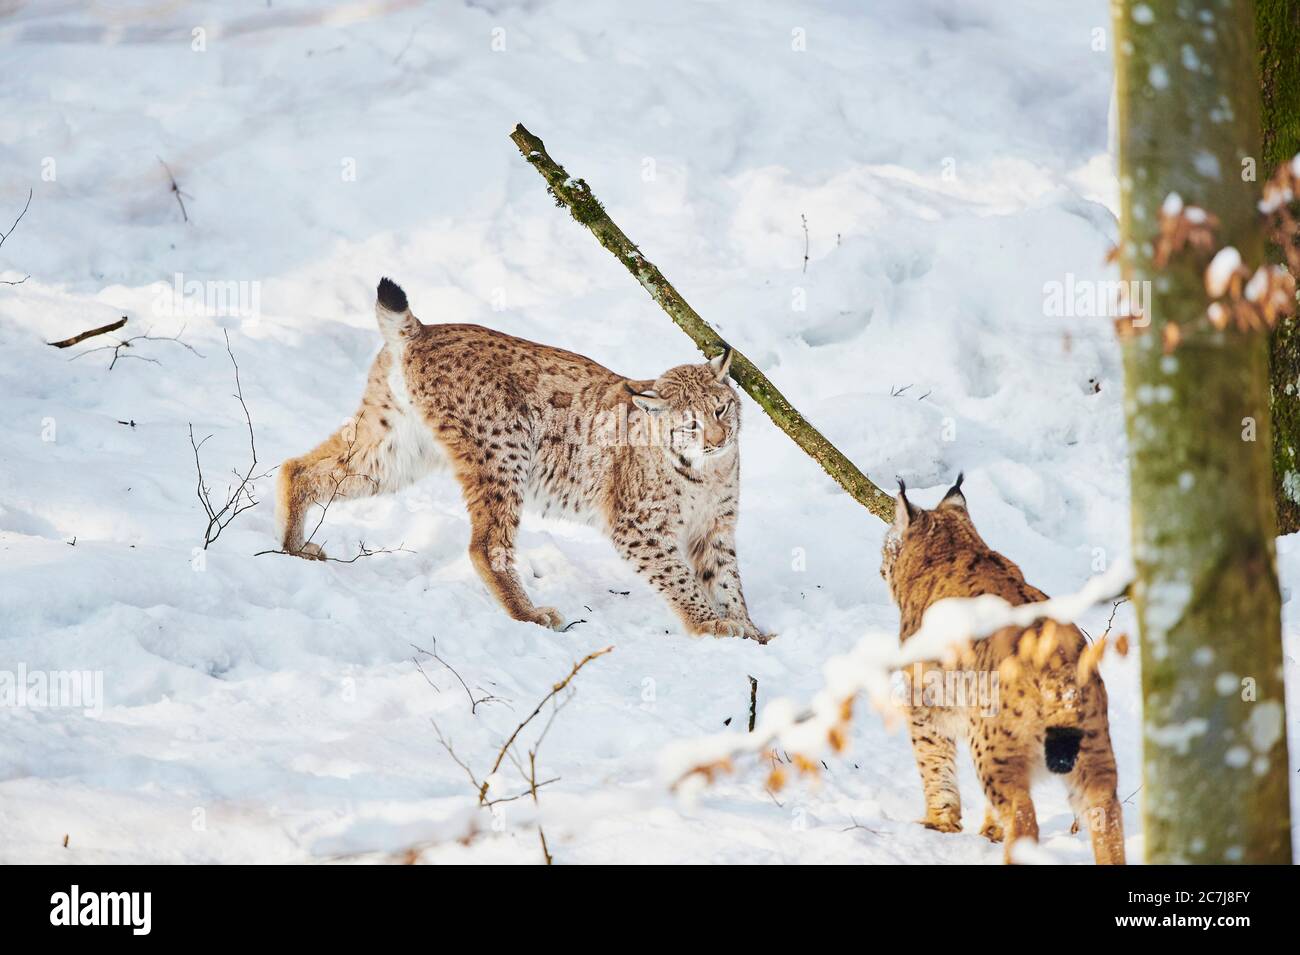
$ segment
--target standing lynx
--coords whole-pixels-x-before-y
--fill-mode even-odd
[[[1039,837],[1030,791],[1031,780],[1048,771],[1063,776],[1076,817],[1087,823],[1098,864],[1124,864],[1121,808],[1116,795],[1117,773],[1109,735],[1106,690],[1094,666],[1079,666],[1086,641],[1076,627],[1046,622],[1029,629],[1005,628],[959,654],[955,667],[967,673],[997,675],[997,703],[992,707],[968,699],[932,700],[909,693],[907,712],[914,753],[921,776],[926,804],[925,826],[945,832],[961,831],[961,806],[956,774],[956,747],[960,738],[968,742],[987,801],[982,833],[994,841],[1003,841],[1007,862],[1016,839]],[[920,626],[925,611],[939,599],[993,594],[1017,605],[1045,600],[1047,596],[1026,582],[1018,566],[984,544],[968,513],[959,478],[936,508],[929,512],[911,504],[900,481],[893,524],[885,538],[881,571],[901,612],[900,640],[905,643]]]
[[[557,609],[533,605],[514,567],[514,543],[522,509],[589,522],[604,529],[621,555],[670,603],[690,633],[767,639],[749,619],[738,570],[734,534],[738,510],[739,402],[726,380],[731,351],[706,363],[674,367],[655,380],[629,380],[580,355],[468,324],[424,325],[413,316],[401,288],[385,278],[378,285],[377,319],[386,343],[373,362],[360,410],[352,421],[306,455],[286,461],[279,472],[277,516],[283,549],[306,558],[323,559],[321,547],[304,539],[305,516],[311,505],[401,489],[441,465],[448,465],[460,483],[471,521],[470,559],[484,582],[513,618],[559,629],[563,623]]]

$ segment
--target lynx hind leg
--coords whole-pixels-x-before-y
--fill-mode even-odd
[[[914,753],[924,792],[926,811],[921,823],[927,828],[943,832],[961,832],[961,799],[957,781],[956,766],[957,745],[955,736],[937,723],[925,707],[909,708],[909,727]]]
[[[323,559],[325,555],[318,542],[308,540],[307,520],[313,504],[327,509],[333,502],[398,490],[423,476],[439,462],[440,454],[428,428],[394,401],[386,383],[388,364],[385,349],[375,361],[362,405],[356,415],[310,452],[282,463],[277,478],[276,518],[281,546],[286,552],[311,559]]]
[[[1122,807],[1117,797],[1117,773],[1107,731],[1087,732],[1075,766],[1066,778],[1071,805],[1076,815],[1076,829],[1081,824],[1087,827],[1093,848],[1095,862],[1099,865],[1124,865],[1126,860],[1123,830]]]
[[[1020,839],[1038,840],[1038,827],[1035,810],[1030,793],[1030,760],[1021,753],[1002,751],[986,737],[979,745],[972,743],[972,753],[989,807],[986,824],[993,819],[1000,823],[1004,852],[1004,861],[1010,865],[1014,846]]]
[[[536,607],[528,595],[515,567],[515,542],[522,509],[530,459],[524,439],[526,429],[519,423],[504,434],[471,439],[460,433],[443,430],[444,437],[452,447],[457,464],[456,469],[471,522],[470,559],[481,579],[512,618],[556,630],[561,630],[565,622],[556,607]]]

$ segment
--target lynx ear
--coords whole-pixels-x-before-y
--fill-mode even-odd
[[[666,405],[665,399],[661,398],[654,389],[648,389],[639,392],[626,382],[625,387],[629,393],[634,404],[643,411],[649,414],[656,414],[662,411]]]
[[[959,472],[955,483],[945,494],[938,507],[958,507],[964,510],[967,508],[966,499],[960,489],[965,474]]]
[[[725,346],[724,350],[721,354],[710,359],[708,363],[713,370],[718,381],[724,380],[727,376],[734,352],[730,346]]]
[[[916,513],[916,509],[906,497],[906,487],[903,479],[898,479],[899,489],[895,497],[895,513],[893,527],[898,532],[904,531],[910,524]]]

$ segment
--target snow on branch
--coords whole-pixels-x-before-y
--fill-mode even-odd
[[[724,732],[671,744],[659,754],[659,775],[670,788],[682,791],[711,781],[718,774],[732,771],[732,760],[745,755],[763,753],[779,747],[797,755],[792,760],[801,773],[814,773],[816,764],[811,757],[826,751],[843,752],[855,698],[865,692],[876,708],[891,716],[896,708],[891,701],[892,674],[899,669],[915,663],[955,658],[958,650],[1009,627],[1026,629],[1046,620],[1069,625],[1093,606],[1112,600],[1127,588],[1133,569],[1124,561],[1091,580],[1075,594],[1014,606],[994,595],[939,600],[925,612],[920,628],[900,647],[894,633],[871,631],[847,654],[830,659],[824,666],[824,685],[805,708],[788,699],[778,699],[766,706],[752,733]],[[1095,666],[1106,647],[1106,637],[1087,648],[1080,665]],[[769,785],[778,789],[782,781],[780,770],[775,770]]]

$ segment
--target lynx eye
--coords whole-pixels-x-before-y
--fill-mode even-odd
[[[720,420],[724,417],[732,410],[733,402],[729,401],[718,407],[715,412],[716,419]]]

